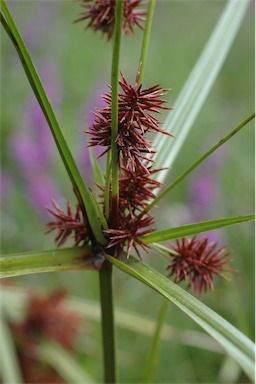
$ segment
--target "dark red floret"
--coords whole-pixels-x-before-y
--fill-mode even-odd
[[[115,14],[116,0],[79,0],[82,7],[86,8],[85,12],[83,12],[80,18],[76,20],[76,22],[86,20],[88,20],[87,28],[91,28],[95,31],[99,30],[103,33],[107,35],[107,40],[111,39],[114,31],[115,18]],[[126,34],[134,34],[134,27],[136,26],[143,29],[143,25],[142,24],[145,20],[146,10],[137,8],[142,4],[141,0],[124,0],[123,21],[123,32]]]
[[[145,165],[147,172],[145,171],[135,172],[131,169],[123,167],[121,169],[121,174],[119,180],[119,204],[122,211],[128,209],[131,215],[135,215],[136,211],[141,211],[157,196],[152,192],[157,188],[163,187],[163,184],[153,179],[152,180],[152,175],[160,170],[152,170],[152,165]]]
[[[223,266],[232,260],[228,258],[229,252],[225,252],[225,248],[222,247],[216,251],[217,242],[209,242],[207,237],[198,237],[194,236],[192,239],[188,238],[184,238],[176,240],[176,244],[169,245],[176,254],[176,255],[170,253],[170,255],[173,259],[167,268],[170,272],[169,276],[174,276],[176,284],[184,280],[189,282],[188,287],[193,289],[198,294],[200,294],[208,289],[214,290],[213,280],[213,276],[216,275],[225,279],[226,277],[221,273],[225,271],[235,271],[231,269],[226,268]]]
[[[141,240],[140,237],[155,230],[155,228],[148,228],[155,223],[152,216],[147,214],[142,217],[140,216],[134,217],[131,215],[121,217],[119,229],[110,229],[103,232],[108,234],[110,239],[107,249],[115,248],[117,249],[116,256],[118,256],[118,252],[124,248],[124,246],[127,246],[127,257],[128,259],[133,246],[139,258],[141,258],[138,246],[142,247],[146,253],[150,247],[150,246]]]
[[[80,328],[81,324],[80,318],[71,312],[70,312],[63,308],[63,303],[66,296],[65,292],[61,290],[58,290],[46,297],[38,295],[32,295],[29,299],[24,320],[19,323],[13,323],[12,328],[18,342],[18,344],[22,345],[24,349],[32,347],[43,340],[53,340],[57,342],[67,349],[74,349],[74,342]]]
[[[54,240],[59,248],[72,236],[74,239],[74,246],[77,246],[82,243],[84,244],[89,241],[87,225],[84,223],[83,218],[82,211],[79,205],[77,205],[75,214],[72,210],[69,201],[67,201],[67,213],[63,212],[53,198],[52,203],[54,210],[50,208],[46,209],[55,217],[55,221],[49,222],[46,227],[46,234],[54,230],[58,230]]]
[[[143,164],[148,154],[153,154],[152,143],[145,138],[145,133],[150,132],[162,132],[172,137],[170,133],[163,131],[160,127],[160,122],[151,113],[161,113],[161,110],[170,109],[163,106],[166,101],[161,97],[166,94],[166,90],[157,85],[142,91],[142,85],[138,85],[140,68],[137,73],[135,86],[129,85],[122,73],[122,80],[119,81],[122,91],[118,96],[118,134],[116,138],[116,142],[118,146],[120,165],[130,168],[134,171],[139,170],[147,171]],[[102,96],[107,105],[103,108],[94,113],[95,117],[95,122],[90,128],[89,132],[91,136],[89,144],[91,146],[99,145],[107,147],[104,153],[109,150],[111,143],[111,91]]]
[[[46,383],[63,384],[66,382],[57,371],[45,362],[42,362],[37,354],[37,346],[44,342],[54,342],[60,344],[63,348],[74,351],[75,342],[81,329],[82,323],[81,319],[75,314],[65,308],[63,304],[66,297],[65,291],[57,290],[47,296],[43,296],[35,294],[29,296],[27,305],[25,309],[25,315],[23,319],[17,322],[11,321],[9,324],[13,334],[18,357],[24,383]]]

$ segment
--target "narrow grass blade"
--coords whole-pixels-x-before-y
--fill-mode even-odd
[[[143,383],[151,383],[155,382],[155,379],[159,357],[160,346],[161,338],[161,334],[163,331],[164,324],[169,304],[169,301],[165,298],[163,298],[158,316],[156,320],[156,324],[155,327],[150,346],[148,350],[147,356],[145,360],[145,364],[141,381]]]
[[[39,76],[23,40],[12,17],[5,0],[1,0],[1,5],[2,9],[1,16],[1,22],[12,42],[19,56],[25,72],[41,108],[48,123],[55,141],[57,147],[74,189],[74,191],[79,202],[84,207],[94,235],[98,242],[104,244],[106,241],[102,233],[95,209],[89,193],[84,183],[61,130],[52,107]]]
[[[141,236],[141,240],[142,240],[146,243],[162,242],[163,241],[179,238],[194,235],[199,233],[208,231],[213,230],[227,226],[244,222],[254,220],[256,215],[246,215],[244,216],[238,216],[208,221],[203,222],[199,222],[178,227],[165,230],[157,231]]]
[[[160,194],[154,200],[151,204],[149,204],[145,210],[147,212],[151,209],[163,198],[177,185],[186,177],[200,164],[209,156],[216,150],[231,138],[244,127],[253,119],[255,118],[255,113],[251,115],[227,135],[223,138],[217,143],[213,146],[203,155],[196,161],[175,180]]]
[[[47,363],[55,369],[59,373],[61,377],[65,379],[67,383],[73,383],[90,384],[95,382],[92,379],[82,368],[70,354],[60,346],[54,343],[45,343],[38,346],[36,352],[38,357],[43,361]]]
[[[106,219],[104,215],[101,207],[93,193],[91,193],[91,196],[94,202],[97,209],[98,214],[99,218],[100,221],[103,229],[106,230],[108,229],[108,225]]]
[[[0,348],[1,364],[2,384],[21,384],[24,382],[20,371],[18,359],[15,349],[14,341],[13,340],[9,329],[3,318],[3,311],[0,317],[0,333],[1,337]]]
[[[104,195],[105,209],[105,214],[107,222],[109,220],[110,210],[110,195],[111,178],[112,160],[111,151],[108,151],[107,157],[106,172],[106,178]]]
[[[91,247],[87,246],[88,247],[81,247],[61,249],[57,249],[46,251],[15,254],[6,255],[0,258],[0,278],[4,278],[12,276],[24,275],[34,273],[57,271],[64,270],[93,270],[98,271],[103,263],[104,259],[97,255],[92,254]]]
[[[241,367],[248,376],[253,380],[254,378],[254,346],[253,342],[237,329],[215,312],[183,289],[152,268],[131,256],[127,261],[126,254],[120,260],[107,255],[107,258],[111,263],[124,272],[140,281],[153,289],[159,293],[177,306],[200,326],[218,342],[226,351]]]
[[[145,67],[147,60],[147,56],[150,38],[151,29],[156,0],[149,0],[147,11],[147,16],[146,23],[143,36],[142,49],[141,47],[140,63],[141,65],[139,78],[138,85],[142,84],[145,68]]]
[[[93,177],[94,182],[100,185],[104,185],[105,180],[97,160],[95,156],[94,149],[93,151],[92,147],[88,147],[90,158],[91,165],[92,169]]]
[[[217,353],[223,354],[224,350],[216,341],[206,334],[198,331],[187,329],[180,330],[167,324],[164,324],[161,334],[161,340],[171,341],[192,347],[210,351]],[[117,327],[149,337],[151,337],[155,327],[155,319],[151,318],[140,313],[133,312],[124,308],[116,307],[115,310],[115,322]],[[83,299],[75,297],[69,297],[64,303],[68,310],[74,312],[89,321],[100,322],[101,318],[100,307],[99,302],[93,300]],[[4,309],[10,316],[14,313],[19,312],[23,309],[26,304],[26,298],[28,297],[28,293],[24,288],[9,286],[3,286],[2,289],[1,303]]]
[[[219,20],[202,53],[191,74],[183,88],[174,106],[174,111],[170,112],[163,127],[163,129],[175,135],[176,139],[170,141],[169,136],[157,134],[155,138],[158,152],[155,159],[158,168],[171,167],[183,144],[203,104],[206,99],[230,49],[251,0],[229,0]],[[157,180],[163,182],[167,174],[167,170],[156,174]]]
[[[229,356],[226,356],[222,363],[221,367],[217,376],[218,382],[223,383],[235,383],[239,382],[239,378],[241,374],[241,370],[239,365]]]

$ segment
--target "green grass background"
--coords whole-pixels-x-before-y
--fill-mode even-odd
[[[77,156],[84,127],[83,111],[98,90],[110,81],[111,55],[111,43],[107,43],[103,36],[84,29],[83,23],[71,24],[79,16],[80,8],[74,1],[9,1],[9,5],[22,34],[31,23],[31,32],[40,25],[41,36],[39,46],[28,45],[35,64],[40,68],[46,63],[54,63],[58,72],[51,85],[62,89],[62,98],[57,114],[61,127],[75,157]],[[254,43],[253,8],[251,4],[226,61],[169,175],[167,184],[182,172],[193,161],[218,140],[253,112],[254,106]],[[169,106],[173,105],[208,38],[225,5],[224,1],[159,1],[156,5],[144,82],[145,87],[159,83],[164,87],[173,89],[168,95]],[[53,248],[52,235],[44,235],[45,219],[39,216],[27,201],[25,194],[25,178],[9,149],[8,142],[12,131],[24,129],[21,123],[27,101],[32,92],[15,51],[4,32],[2,38],[2,114],[1,121],[2,149],[2,170],[10,173],[14,179],[14,187],[11,193],[11,204],[2,204],[1,237],[3,254]],[[216,280],[215,292],[204,294],[200,299],[253,339],[254,329],[254,288],[253,223],[247,223],[216,232],[231,251],[233,260],[232,267],[238,271],[229,282]],[[223,161],[215,173],[216,187],[221,198],[201,213],[204,220],[251,213],[254,208],[254,141],[253,122],[227,143],[224,152]],[[223,356],[174,342],[162,342],[156,383],[216,383],[223,382],[219,375],[223,362]],[[64,287],[70,294],[99,301],[98,275],[92,272],[59,272],[18,278],[15,281],[48,293],[56,287]],[[156,293],[119,271],[115,271],[115,302],[118,307],[125,308],[155,318],[160,307],[161,299]],[[117,333],[120,377],[120,383],[140,383],[140,373],[150,341],[146,336],[119,329]],[[159,230],[177,225],[191,216],[189,187],[206,166],[206,162],[171,193],[154,211]],[[82,336],[84,353],[77,355],[88,372],[100,383],[102,372],[100,325],[88,322]],[[134,82],[139,60],[143,32],[137,29],[135,35],[123,37],[121,56],[121,70],[130,82]],[[70,183],[56,151],[51,169],[45,171],[56,179],[64,196],[75,202]],[[196,325],[171,303],[167,319],[168,324],[178,329],[199,329]],[[142,259],[165,273],[165,262],[153,252]],[[59,9],[49,27],[41,18],[38,8]],[[241,374],[236,381],[247,383],[247,378]],[[207,162],[207,169],[211,169],[210,158]],[[229,377],[232,383],[232,367]]]

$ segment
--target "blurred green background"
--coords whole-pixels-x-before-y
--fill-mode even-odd
[[[44,227],[48,220],[43,205],[50,205],[49,192],[54,191],[54,198],[63,205],[65,199],[69,197],[74,207],[75,201],[70,183],[52,140],[46,133],[36,134],[38,127],[45,126],[45,122],[37,111],[37,105],[16,53],[4,32],[2,38],[2,86],[1,211],[1,246],[3,254],[53,248],[53,235],[44,235]],[[88,184],[92,184],[84,131],[91,110],[100,103],[99,96],[110,81],[111,59],[111,44],[102,36],[85,29],[85,23],[72,24],[82,10],[77,3],[72,1],[10,1],[9,5],[38,70],[45,82],[65,137]],[[247,127],[204,163],[163,201],[155,211],[158,229],[162,229],[190,222],[252,213],[254,209],[254,124],[250,123]],[[227,59],[169,175],[167,184],[177,176],[193,161],[254,111],[254,11],[252,2]],[[169,107],[173,105],[225,6],[225,1],[157,1],[143,87],[160,83],[163,87],[172,89],[168,96]],[[214,232],[211,236],[232,251],[232,268],[238,271],[229,282],[216,279],[215,292],[202,295],[201,300],[253,339],[254,334],[254,247],[253,224],[247,223]],[[156,383],[215,383],[224,382],[219,373],[222,366],[222,355],[181,344],[177,342],[163,341],[161,347]],[[60,272],[18,278],[14,281],[48,293],[56,287],[64,287],[71,295],[99,301],[98,275],[92,272]],[[119,271],[115,271],[115,302],[117,307],[128,309],[153,318],[157,316],[161,301],[159,295]],[[120,375],[120,383],[139,383],[140,373],[150,341],[146,336],[120,329],[117,333]],[[83,336],[85,353],[80,355],[88,373],[100,383],[102,373],[101,362],[100,327],[88,321]],[[134,82],[138,66],[143,32],[137,29],[135,35],[123,37],[121,55],[121,70],[130,82]],[[170,304],[167,323],[179,330],[200,329],[179,310]],[[165,262],[154,251],[142,259],[165,274]],[[246,383],[248,379],[241,374],[236,381]]]

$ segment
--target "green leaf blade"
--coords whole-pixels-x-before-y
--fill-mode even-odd
[[[150,243],[159,242],[165,241],[193,235],[203,232],[214,230],[219,228],[244,222],[250,221],[255,219],[255,215],[251,214],[253,215],[238,216],[208,221],[195,223],[177,227],[165,230],[157,231],[141,236],[141,240],[148,244]]]
[[[151,204],[149,204],[145,210],[147,212],[150,210],[162,199],[176,186],[184,179],[198,166],[206,159],[216,150],[220,147],[230,139],[238,132],[248,124],[251,120],[255,118],[255,113],[251,115],[240,124],[228,134],[219,141],[200,157],[189,167],[178,177],[161,193],[155,198]]]
[[[91,146],[88,146],[88,148],[90,159],[92,169],[93,177],[94,182],[99,184],[100,185],[104,185],[104,177],[102,173],[101,169],[95,155],[94,151]]]
[[[184,142],[192,127],[194,122],[204,103],[217,77],[226,58],[241,24],[251,0],[236,1],[238,0],[229,0],[217,24],[204,49],[174,105],[174,111],[170,112],[163,126],[163,129],[175,135],[176,139],[171,141],[166,135],[156,134],[155,139],[157,146],[156,164],[158,168],[170,168],[175,160]],[[169,171],[163,171],[156,174],[156,179],[163,183]]]
[[[50,272],[54,271],[83,269],[84,270],[94,270],[98,271],[103,263],[104,259],[99,256],[93,255],[90,246],[85,247],[59,249],[37,252],[33,252],[7,255],[0,258],[0,278],[4,278],[14,276],[25,275],[35,273]]]
[[[128,261],[124,257],[120,260],[107,255],[107,259],[118,268],[128,274],[145,284],[159,293],[177,306],[190,317],[218,342],[226,351],[241,367],[253,381],[254,376],[254,345],[252,341],[219,315],[190,294],[152,268],[131,256]]]

